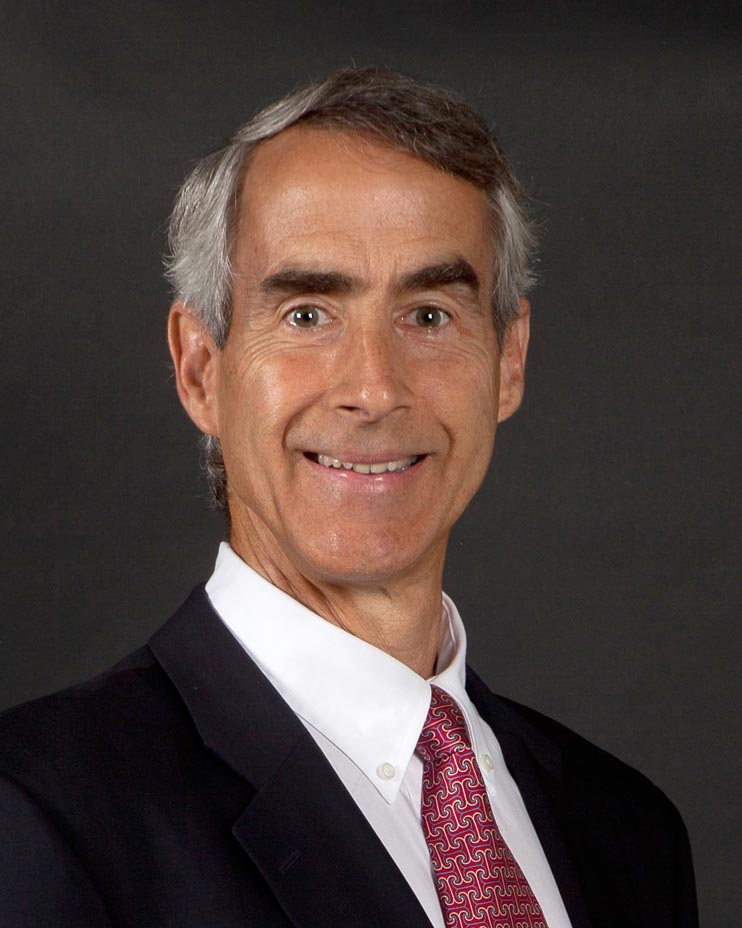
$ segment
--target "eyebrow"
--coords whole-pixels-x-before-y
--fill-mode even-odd
[[[295,293],[313,293],[318,294],[358,292],[364,289],[364,283],[358,278],[341,272],[287,267],[265,278],[260,285],[260,290],[264,295],[271,296]],[[465,286],[476,296],[480,291],[479,277],[470,263],[461,257],[416,269],[403,275],[394,288],[397,293],[408,293],[413,291],[459,285]]]
[[[454,285],[462,285],[471,290],[474,295],[478,295],[480,291],[480,283],[479,278],[472,265],[466,260],[461,257],[456,259],[421,268],[403,276],[396,288],[400,292],[406,292],[424,289],[436,289],[442,287]]]
[[[360,281],[351,276],[339,272],[314,270],[289,267],[269,276],[263,280],[260,286],[261,292],[266,295],[273,295],[289,293],[345,293],[361,289]]]

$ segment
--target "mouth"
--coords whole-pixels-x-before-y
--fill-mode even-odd
[[[325,468],[350,471],[360,474],[369,475],[376,475],[388,473],[397,473],[405,471],[419,463],[426,455],[411,455],[395,459],[370,461],[348,460],[339,459],[326,454],[310,452],[304,452],[307,458]]]

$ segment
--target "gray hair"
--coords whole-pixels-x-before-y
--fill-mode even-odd
[[[210,333],[217,347],[224,348],[231,323],[232,270],[230,257],[234,248],[242,182],[253,152],[260,143],[297,124],[374,134],[396,149],[414,155],[452,175],[462,177],[484,192],[488,205],[496,260],[492,301],[493,318],[499,342],[519,312],[519,298],[528,292],[534,281],[532,266],[537,240],[527,201],[490,127],[480,115],[448,91],[426,85],[387,69],[342,69],[322,81],[296,91],[265,108],[235,132],[225,146],[198,162],[180,189],[170,218],[166,272],[176,299],[188,305]],[[225,469],[218,436],[203,436],[204,462],[214,504],[228,515]]]

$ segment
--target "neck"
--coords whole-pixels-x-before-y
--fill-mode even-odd
[[[233,532],[231,544],[236,553],[267,580],[326,620],[389,654],[426,679],[433,675],[439,642],[442,611],[442,557],[439,564],[388,581],[340,582],[333,579],[311,577],[280,554],[277,558],[274,552]]]

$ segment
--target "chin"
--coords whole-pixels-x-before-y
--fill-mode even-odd
[[[328,583],[339,586],[362,585],[386,585],[391,584],[411,574],[420,573],[426,564],[433,560],[430,552],[411,551],[390,543],[377,546],[377,550],[369,549],[368,544],[360,545],[357,550],[325,551],[312,550],[303,552],[308,574],[321,583]]]

